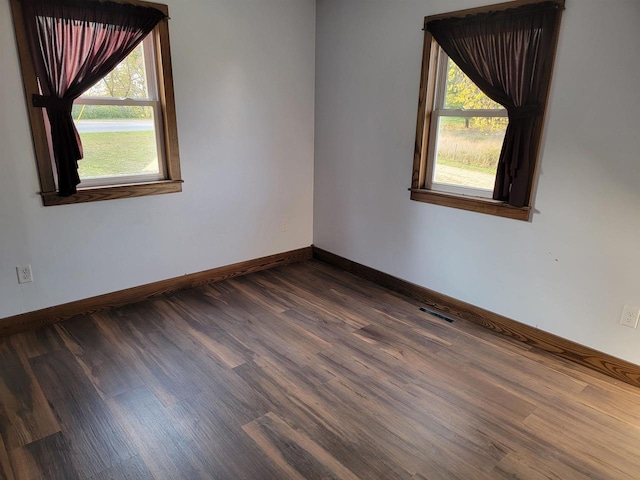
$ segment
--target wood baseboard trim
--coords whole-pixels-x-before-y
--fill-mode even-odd
[[[288,264],[312,259],[312,246],[233,264],[135,287],[43,309],[0,319],[0,337],[38,328],[65,320],[76,316],[89,314],[111,308],[139,302],[150,298],[159,296],[179,290],[190,288]]]
[[[551,353],[636,387],[640,387],[640,366],[593,349],[492,312],[409,282],[326,251],[314,246],[313,251],[314,258],[356,275],[423,303],[433,309],[454,318],[463,319],[519,341]]]

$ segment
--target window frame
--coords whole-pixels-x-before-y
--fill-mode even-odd
[[[80,177],[81,182],[77,188],[82,188],[123,184],[139,182],[159,181],[166,177],[166,166],[164,148],[164,126],[162,121],[160,99],[158,92],[158,84],[154,42],[152,37],[148,35],[141,43],[143,50],[143,58],[147,87],[147,98],[126,98],[91,96],[82,95],[74,101],[74,105],[87,105],[137,107],[147,107],[152,109],[155,142],[158,161],[159,173],[153,174],[135,174],[86,178]]]
[[[12,9],[14,27],[34,148],[41,191],[40,192],[44,206],[60,205],[181,192],[183,182],[180,168],[176,114],[168,26],[168,5],[136,0],[111,0],[119,3],[153,7],[163,12],[166,16],[148,35],[154,45],[155,57],[155,74],[160,105],[162,129],[162,145],[164,153],[164,178],[159,180],[125,183],[112,183],[105,185],[84,186],[80,183],[76,194],[66,197],[61,197],[57,194],[53,161],[43,108],[34,107],[31,101],[33,94],[39,94],[38,83],[24,27],[22,8],[20,0],[10,0]]]
[[[557,47],[561,16],[558,17],[552,42],[552,58],[547,62],[545,71],[546,81],[545,91],[546,99],[543,113],[537,117],[534,126],[536,140],[532,163],[529,174],[528,204],[523,207],[515,207],[501,201],[464,194],[440,191],[432,189],[429,183],[433,164],[429,157],[429,149],[435,147],[436,138],[437,117],[434,113],[436,97],[436,87],[438,75],[438,60],[440,47],[426,28],[427,23],[438,19],[458,17],[494,11],[501,11],[526,5],[539,3],[544,0],[516,0],[509,2],[424,17],[424,34],[421,73],[412,176],[410,191],[410,199],[416,201],[519,220],[529,221],[532,210],[533,193],[535,188],[543,128],[545,120],[551,80]],[[564,7],[564,0],[553,0],[558,4]]]
[[[457,109],[445,108],[448,66],[450,59],[444,50],[438,46],[436,64],[436,76],[434,96],[434,102],[431,115],[429,138],[434,140],[427,145],[426,174],[425,187],[430,190],[436,192],[455,194],[477,198],[491,199],[492,191],[476,188],[435,182],[434,177],[436,166],[436,155],[438,147],[438,132],[439,122],[442,117],[465,117],[502,118],[507,117],[507,108],[497,109]]]

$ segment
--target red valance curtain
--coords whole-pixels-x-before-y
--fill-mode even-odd
[[[71,116],[73,101],[104,77],[124,59],[165,16],[161,11],[153,8],[93,0],[22,0],[23,14],[36,74],[40,85],[41,95],[33,95],[34,106],[46,108],[51,128],[51,139],[58,180],[58,195],[69,196],[76,193],[76,187],[80,183],[77,161],[82,158],[82,145]]]
[[[562,8],[557,2],[542,2],[505,10],[470,15],[460,18],[445,18],[427,23],[426,28],[446,53],[475,84],[490,98],[504,106],[508,112],[509,122],[499,160],[493,195],[493,199],[504,201],[513,206],[520,207],[527,205],[530,186],[530,173],[537,140],[534,126],[544,108],[549,78],[550,59],[554,56],[553,47],[556,24]]]

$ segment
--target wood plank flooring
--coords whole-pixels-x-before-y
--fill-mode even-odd
[[[168,296],[80,318],[0,340],[0,479],[87,480],[268,479],[640,479],[640,390],[465,322],[449,323],[419,310],[420,304],[317,261],[308,261],[172,294]]]

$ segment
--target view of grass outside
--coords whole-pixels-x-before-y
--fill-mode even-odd
[[[80,134],[84,152],[84,158],[78,162],[80,178],[86,178],[125,175],[135,175],[143,173],[158,173],[158,166],[155,134],[153,130],[146,130],[142,131],[117,131],[84,133]],[[118,129],[117,124],[112,127]]]
[[[438,183],[493,190],[497,165],[508,121],[507,117],[464,117],[440,116],[439,120],[434,175],[433,180]],[[447,70],[447,78],[444,95],[444,108],[454,110],[502,110],[503,107],[490,99],[464,74],[454,62],[448,59]]]
[[[439,128],[434,181],[442,183],[493,190],[497,165],[504,138],[508,118],[491,119],[492,124],[486,125],[487,120],[480,118],[471,118],[467,126],[466,119],[461,117],[441,117]]]

